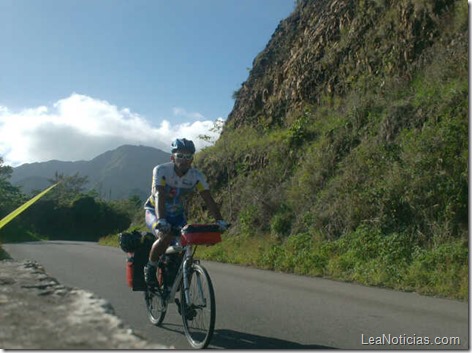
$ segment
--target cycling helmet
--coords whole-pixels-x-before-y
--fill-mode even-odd
[[[186,138],[182,138],[180,139],[176,139],[172,142],[171,147],[171,153],[174,153],[179,150],[186,150],[194,154],[196,150],[193,141],[185,139]]]

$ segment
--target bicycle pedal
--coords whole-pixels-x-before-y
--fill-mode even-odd
[[[197,315],[197,311],[193,308],[188,308],[186,311],[186,319],[190,321],[192,321],[195,317]]]
[[[154,294],[157,294],[159,290],[157,286],[150,284],[148,284],[147,287],[148,291]]]

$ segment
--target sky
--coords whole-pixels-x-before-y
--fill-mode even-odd
[[[145,145],[168,151],[172,139],[182,137],[193,139],[199,150],[207,145],[197,136],[209,133],[215,140],[219,134],[210,131],[216,120],[226,120],[234,105],[233,94],[247,78],[254,59],[265,47],[280,22],[289,16],[295,7],[295,0],[19,0],[0,0],[0,153],[5,165],[16,166],[26,163],[46,161],[54,159],[66,161],[89,160],[104,152],[124,144]]]

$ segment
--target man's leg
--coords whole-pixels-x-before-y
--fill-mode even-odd
[[[157,286],[157,276],[156,276],[159,258],[164,253],[168,246],[170,242],[172,237],[169,233],[158,232],[158,238],[152,245],[149,257],[149,261],[145,268],[145,280],[147,284],[153,286]]]
[[[146,224],[151,231],[157,238],[153,244],[150,251],[148,264],[145,266],[144,270],[145,280],[147,284],[153,286],[157,286],[157,276],[156,276],[159,258],[164,253],[170,242],[171,238],[170,233],[164,233],[156,230],[155,225],[157,221],[157,218],[153,210],[146,209],[145,214],[145,218]]]

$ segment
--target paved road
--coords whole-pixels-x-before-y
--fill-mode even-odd
[[[316,278],[310,278],[209,262],[204,262],[213,280],[217,303],[217,315],[215,335],[209,348],[226,349],[314,349],[318,348],[365,349],[390,349],[394,348],[421,349],[469,349],[469,325],[468,303],[422,296],[415,294],[368,287]],[[135,331],[150,341],[173,346],[179,349],[189,349],[175,304],[169,308],[163,327],[155,327],[148,322],[142,292],[132,292],[125,284],[125,255],[120,249],[84,242],[51,241],[19,244],[3,244],[5,250],[16,260],[29,259],[38,261],[45,267],[47,272],[64,284],[92,291],[110,301],[119,317],[132,326]],[[443,343],[461,341],[459,345],[434,344],[437,336]]]

